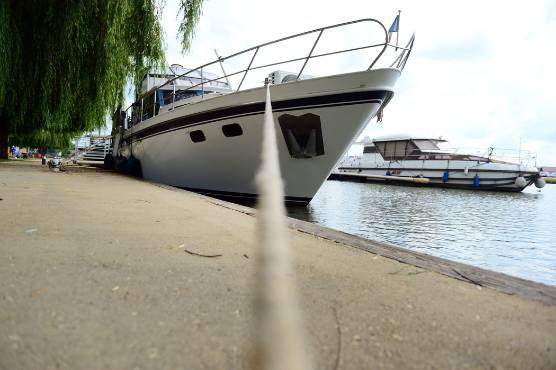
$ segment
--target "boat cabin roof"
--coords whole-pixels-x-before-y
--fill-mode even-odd
[[[373,139],[373,143],[377,150],[385,160],[398,160],[418,157],[426,151],[433,151],[437,152],[441,149],[436,144],[447,141],[440,138],[417,138],[406,135],[398,135],[394,136],[382,137]],[[364,152],[371,153],[372,151],[366,144]]]
[[[424,138],[405,136],[391,136],[374,139],[370,142],[364,139],[364,154],[371,154],[378,153],[382,156],[384,160],[394,161],[401,160],[461,160],[482,161],[491,162],[491,159],[479,156],[446,152],[441,150],[436,144],[447,141],[440,138]]]
[[[364,153],[370,153],[375,152],[370,147],[376,147],[378,152],[386,151],[387,147],[390,151],[394,150],[394,153],[389,154],[398,156],[403,155],[405,156],[428,150],[438,151],[440,149],[437,144],[441,142],[446,142],[446,140],[439,138],[416,138],[408,136],[390,136],[388,137],[384,137],[372,139],[366,137],[359,143],[364,144]]]
[[[423,137],[415,137],[408,135],[390,135],[388,136],[383,136],[372,139],[373,142],[377,142],[400,141],[429,141],[437,143],[440,142],[446,142],[447,140],[440,138],[442,137],[437,138]]]

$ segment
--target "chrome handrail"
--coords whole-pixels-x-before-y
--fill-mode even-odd
[[[402,51],[398,57],[394,61],[391,65],[390,67],[394,67],[395,64],[397,69],[403,70],[413,47],[414,46],[415,34],[413,34],[409,40],[405,48],[399,47],[394,45],[388,44],[388,46],[395,47],[397,48],[395,49],[401,49]]]
[[[202,96],[204,96],[205,85],[237,75],[243,74],[240,82],[235,92],[240,91],[248,72],[259,69],[277,65],[300,61],[305,61],[297,74],[296,81],[300,79],[301,75],[309,60],[322,57],[372,48],[383,47],[373,60],[367,70],[371,69],[381,57],[388,47],[396,48],[402,51],[391,66],[392,68],[403,69],[413,47],[415,35],[412,35],[406,47],[402,47],[390,44],[387,30],[381,22],[372,18],[365,18],[323,27],[281,38],[255,46],[249,48],[224,57],[219,57],[215,60],[197,67],[166,81],[165,83],[150,90],[141,95],[141,113],[138,121],[142,123],[144,112],[144,101],[145,97],[151,94],[155,94],[153,106],[153,117],[157,115],[156,107],[157,91],[166,86],[173,85],[172,94],[172,109],[174,108],[176,100],[176,93],[187,91],[200,86],[204,89]],[[363,22],[369,22],[378,24],[382,29],[384,33],[384,42],[353,48],[340,50],[312,55],[325,30],[333,29]],[[257,66],[252,65],[260,49],[264,47],[284,41],[319,32],[307,56],[280,61]],[[216,64],[220,64],[226,60],[231,59],[250,52],[254,52],[247,67],[241,70],[226,74],[220,77],[204,79],[203,72],[208,67]],[[176,86],[175,81],[189,76],[192,85],[184,89],[176,90]],[[189,75],[200,72],[200,83],[195,83],[190,77],[197,78]],[[138,100],[125,109],[127,118],[127,111],[135,105],[138,106],[139,100]],[[126,127],[129,120],[126,118]],[[165,99],[160,99],[165,103]]]

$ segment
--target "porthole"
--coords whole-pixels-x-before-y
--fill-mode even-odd
[[[223,134],[227,137],[232,137],[239,136],[243,134],[243,131],[240,125],[236,123],[232,123],[234,124],[230,124],[222,126],[222,130]]]
[[[206,138],[202,130],[195,130],[195,131],[191,131],[189,134],[191,139],[194,143],[202,142],[206,140]]]

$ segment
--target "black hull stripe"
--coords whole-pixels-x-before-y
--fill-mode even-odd
[[[182,189],[218,198],[222,199],[235,201],[240,200],[250,202],[250,203],[255,202],[258,196],[257,194],[225,191],[196,188],[188,187],[176,186]],[[285,199],[286,204],[293,205],[306,205],[310,202],[312,198],[302,197],[298,197],[286,196]]]
[[[137,140],[188,127],[228,119],[264,113],[265,106],[265,102],[256,102],[232,107],[228,107],[189,115],[162,122],[134,133],[125,139]],[[321,107],[329,107],[370,103],[377,103],[381,104],[389,99],[393,92],[382,90],[380,91],[362,91],[329,95],[309,97],[285,100],[272,102],[274,112]]]
[[[142,132],[132,136],[132,141],[134,142],[140,140],[167,133],[210,123],[215,122],[219,122],[228,119],[237,118],[256,115],[261,115],[265,113],[263,111],[240,115],[224,117],[213,120],[193,123],[162,131],[155,132],[155,133],[144,136],[142,136]],[[382,104],[382,100],[371,100],[367,101],[361,101],[344,103],[332,104],[317,106],[304,107],[301,109],[318,108],[325,108],[339,106],[344,106],[360,104],[371,103],[375,103]],[[292,108],[284,109],[277,110],[273,108],[273,112],[283,112],[287,111],[298,110],[302,108],[296,107]]]

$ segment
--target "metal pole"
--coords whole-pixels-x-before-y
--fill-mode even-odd
[[[172,110],[174,109],[175,97],[176,90],[175,86],[175,82],[173,85],[173,91],[172,106]]]
[[[518,156],[519,170],[521,170],[521,135],[519,138],[519,147]]]
[[[140,122],[142,122],[143,116],[143,100],[144,100],[142,97],[141,102],[141,109]]]
[[[239,91],[247,74],[254,60],[256,55],[257,55],[259,48],[260,47],[257,47],[249,64],[246,70],[238,87],[236,91]]]
[[[203,72],[203,68],[200,69],[201,75],[201,80],[202,94],[202,98],[204,98],[204,83]]]
[[[153,118],[156,114],[156,110],[157,96],[157,91],[155,88],[154,92],[154,96],[153,113]]]
[[[298,80],[302,73],[304,69],[314,50],[324,30],[321,30],[317,37],[313,46],[309,54],[305,60],[305,61],[296,78],[296,80]]]
[[[226,78],[227,83],[230,88],[231,90],[232,88],[232,87],[227,75],[224,69],[221,57],[218,54],[217,50],[215,48],[214,51],[217,57],[221,68],[225,78]]]
[[[398,48],[398,44],[400,29],[399,31],[400,26],[401,14],[401,10],[398,10],[398,22],[396,36],[396,50],[395,48],[396,52]]]

